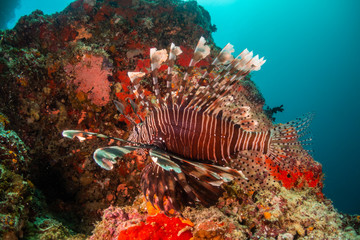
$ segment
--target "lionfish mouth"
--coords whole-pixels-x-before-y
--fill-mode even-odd
[[[143,105],[149,112],[144,120],[138,113],[138,105],[130,98],[130,104],[141,123],[136,125],[136,121],[124,113],[125,106],[114,99],[116,109],[135,126],[131,136],[128,140],[80,130],[63,130],[63,136],[69,138],[77,138],[81,141],[96,137],[121,141],[125,146],[110,146],[97,149],[93,155],[95,162],[104,169],[111,171],[119,158],[138,149],[148,149],[151,160],[141,172],[141,187],[145,198],[168,215],[173,210],[180,212],[185,205],[193,206],[197,202],[207,206],[213,205],[224,192],[222,185],[236,179],[247,190],[266,186],[270,183],[267,165],[261,162],[262,157],[271,158],[275,166],[285,166],[292,163],[294,158],[307,153],[301,146],[308,143],[311,139],[299,140],[312,120],[312,114],[273,128],[260,123],[266,118],[258,107],[259,103],[256,99],[249,97],[242,91],[242,83],[250,72],[259,70],[266,61],[246,49],[233,58],[234,47],[228,43],[206,69],[197,69],[196,64],[210,55],[210,48],[202,36],[198,42],[188,67],[175,69],[177,56],[182,53],[181,48],[172,43],[169,51],[150,48],[151,71],[150,76],[152,80],[156,102],[150,100],[145,94],[140,82],[147,75],[142,72],[128,72],[138,104]],[[162,79],[159,74],[160,68],[165,63],[167,67],[167,74]],[[160,82],[167,84],[165,90],[160,91]],[[173,88],[175,79],[179,79],[177,90]],[[209,83],[203,86],[203,82]]]

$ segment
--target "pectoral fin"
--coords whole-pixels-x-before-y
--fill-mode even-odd
[[[135,147],[129,146],[121,146],[123,147],[115,146],[109,146],[111,147],[106,147],[100,148],[95,151],[93,155],[93,157],[96,163],[101,167],[107,170],[109,170],[113,169],[113,166],[116,162],[116,158],[120,158],[129,153],[139,148]]]

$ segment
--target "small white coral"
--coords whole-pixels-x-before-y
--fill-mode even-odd
[[[159,68],[164,61],[168,58],[168,55],[166,49],[158,50],[155,48],[151,48],[150,50],[151,68],[153,70]]]
[[[194,54],[193,58],[190,63],[190,66],[193,66],[198,62],[206,57],[210,54],[210,47],[207,45],[205,45],[206,41],[204,37],[201,37],[199,40],[199,41],[194,52]]]

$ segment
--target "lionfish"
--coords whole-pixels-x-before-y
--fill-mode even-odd
[[[228,43],[205,69],[195,66],[210,54],[210,48],[202,36],[195,49],[189,65],[182,71],[177,68],[176,59],[183,51],[172,42],[169,52],[165,49],[150,48],[151,72],[147,74],[143,72],[128,72],[135,96],[148,112],[144,120],[137,112],[138,105],[130,99],[130,103],[135,113],[141,122],[137,124],[129,115],[124,116],[134,124],[131,134],[127,140],[96,133],[77,130],[64,130],[62,136],[70,138],[78,137],[81,141],[93,136],[121,141],[126,146],[110,146],[97,149],[92,156],[97,164],[107,170],[111,170],[118,158],[138,149],[146,149],[151,160],[141,172],[141,188],[146,199],[166,213],[172,209],[180,212],[184,206],[194,206],[196,202],[208,206],[215,204],[224,191],[223,184],[236,180],[245,187],[250,189],[267,185],[268,174],[263,162],[259,162],[257,156],[271,158],[274,165],[285,166],[294,160],[296,154],[308,151],[301,147],[312,139],[299,140],[313,117],[309,115],[281,125],[262,127],[255,118],[256,102],[250,100],[238,89],[250,72],[259,70],[266,61],[246,49],[233,58],[234,47]],[[144,93],[144,89],[140,82],[143,78],[152,80],[156,100],[151,100]],[[115,100],[115,107],[124,115],[124,105]],[[159,69],[162,64],[168,65],[167,72],[162,74]],[[166,83],[165,91],[160,91],[160,83]],[[224,110],[229,104],[234,107]],[[175,90],[175,80],[178,84]]]

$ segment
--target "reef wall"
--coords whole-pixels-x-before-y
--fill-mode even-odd
[[[13,29],[0,32],[0,73],[1,79],[0,110],[9,118],[10,128],[15,130],[30,149],[28,153],[33,159],[27,170],[30,174],[29,178],[45,195],[50,208],[56,214],[64,216],[77,226],[77,230],[88,232],[93,228],[94,219],[100,219],[101,210],[112,204],[121,205],[130,204],[139,193],[139,171],[143,163],[123,165],[114,172],[104,172],[95,165],[91,159],[91,154],[98,142],[96,141],[84,148],[80,144],[62,139],[61,132],[65,129],[88,129],[125,137],[127,126],[123,119],[117,113],[110,98],[122,101],[131,95],[128,89],[130,81],[127,75],[128,69],[140,68],[150,63],[145,60],[151,46],[166,47],[169,42],[177,42],[189,51],[201,35],[212,41],[211,32],[214,27],[210,23],[210,15],[195,2],[165,1],[85,1],[79,0],[69,5],[63,12],[48,16],[39,11],[34,11],[31,15],[22,17]]]
[[[26,238],[41,239],[81,239],[86,237],[75,233],[93,234],[89,239],[133,239],[136,232],[138,239],[146,239],[146,232],[167,225],[172,231],[156,231],[160,234],[150,239],[160,239],[171,236],[175,239],[222,239],[266,239],[321,238],[325,236],[356,236],[359,222],[355,217],[340,215],[322,195],[322,174],[320,165],[310,158],[311,172],[300,169],[273,169],[273,177],[281,183],[275,190],[246,194],[235,184],[228,187],[226,195],[212,208],[187,208],[182,216],[188,220],[177,218],[169,219],[147,204],[139,193],[139,176],[146,160],[145,156],[135,155],[119,163],[113,171],[105,171],[97,166],[92,159],[92,153],[97,146],[110,144],[107,140],[95,139],[87,144],[62,139],[61,132],[65,129],[81,129],[127,138],[130,125],[124,117],[118,114],[111,100],[115,99],[125,104],[127,98],[134,98],[129,90],[130,82],[126,71],[143,70],[149,67],[149,47],[166,48],[172,42],[180,45],[183,52],[177,63],[181,67],[189,62],[194,47],[200,37],[204,36],[212,48],[217,49],[210,34],[217,29],[211,24],[209,13],[194,1],[102,0],[79,0],[73,2],[63,12],[48,16],[37,10],[28,16],[22,17],[13,29],[0,32],[0,112],[2,148],[0,161],[1,173],[1,202],[5,204],[0,213],[1,234],[8,239]],[[247,92],[261,99],[261,96],[249,78]],[[144,81],[143,85],[151,94],[151,85]],[[130,106],[126,105],[125,113],[133,114]],[[94,222],[100,220],[94,231]]]

